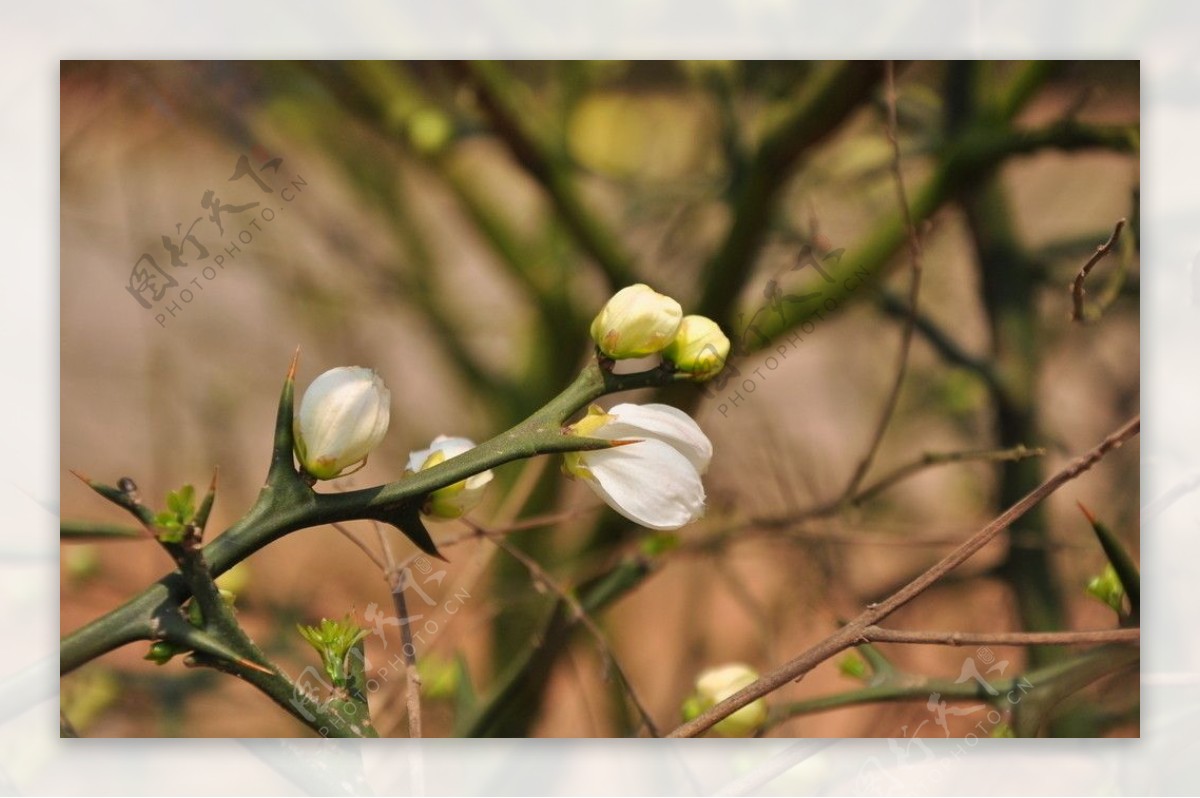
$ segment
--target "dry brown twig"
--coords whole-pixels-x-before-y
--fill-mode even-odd
[[[365,542],[346,525],[339,522],[335,522],[330,525],[337,531],[349,540],[364,553],[378,567],[380,571],[386,575],[388,571],[388,565],[371,549],[367,546]]]
[[[853,495],[864,480],[874,461],[898,404],[900,392],[907,373],[911,348],[917,324],[918,304],[923,269],[921,246],[910,208],[901,168],[901,156],[897,130],[896,97],[894,62],[888,61],[885,68],[885,77],[887,116],[886,134],[893,153],[891,168],[907,234],[911,276],[908,300],[908,317],[903,332],[893,383],[867,451],[860,461],[842,495],[843,499]]]
[[[616,658],[605,636],[572,592],[559,585],[537,561],[507,541],[501,533],[494,532],[466,518],[458,520],[471,528],[476,534],[489,540],[524,566],[533,580],[565,603],[594,638],[607,664],[611,667],[650,734],[657,738],[661,735],[650,714],[640,699]]]
[[[1122,231],[1126,223],[1126,219],[1122,218],[1116,222],[1112,233],[1107,241],[1098,247],[1081,269],[1074,279],[1071,290],[1073,302],[1073,307],[1070,319],[1081,323],[1085,321],[1084,310],[1084,284],[1092,269],[1105,257],[1112,252],[1119,240]]]
[[[407,716],[410,738],[417,739],[422,737],[422,722],[420,696],[421,681],[417,668],[416,653],[405,594],[409,572],[407,561],[402,564],[397,562],[386,530],[377,522],[372,522],[377,532],[381,546],[384,552],[387,565],[385,572],[388,580],[394,606],[399,622],[402,645],[402,655],[405,665],[406,695]]]
[[[1087,453],[1079,457],[1044,482],[929,569],[881,602],[867,606],[866,610],[832,635],[695,718],[672,731],[668,737],[689,737],[698,735],[742,707],[805,675],[816,666],[844,650],[862,642],[865,631],[911,601],[971,557],[1027,512],[1057,490],[1088,470],[1110,452],[1139,433],[1141,417],[1134,417]]]
[[[898,483],[926,469],[939,466],[972,462],[994,462],[1015,461],[1045,455],[1045,450],[1039,447],[1031,448],[1021,445],[1000,449],[939,452],[927,452],[887,473],[871,484],[852,495],[839,497],[830,501],[777,515],[755,517],[748,520],[743,526],[761,529],[778,529],[791,527],[805,521],[834,517],[849,508],[858,507]]]

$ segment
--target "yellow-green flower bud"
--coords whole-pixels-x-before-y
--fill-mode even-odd
[[[760,678],[758,673],[743,663],[732,663],[704,671],[697,677],[695,694],[684,703],[684,714],[693,717],[709,709]],[[768,711],[765,698],[758,698],[712,726],[714,732],[723,737],[751,737],[762,728],[767,719]]]
[[[682,309],[678,302],[653,290],[645,284],[637,284],[618,291],[606,304],[593,321],[590,330],[593,339],[603,354],[614,359],[624,359],[648,356],[662,351],[675,337],[682,319]]]
[[[663,351],[663,357],[671,361],[678,371],[688,375],[689,379],[700,382],[711,379],[723,369],[730,351],[730,341],[715,322],[704,316],[690,315],[683,318],[675,337]]]
[[[492,470],[485,470],[466,479],[442,488],[431,493],[422,508],[424,514],[435,519],[457,519],[477,506],[493,476]],[[434,439],[430,448],[410,453],[408,470],[413,473],[429,469],[474,448],[474,442],[468,439],[441,435]]]
[[[432,156],[442,151],[454,135],[453,123],[449,117],[437,109],[428,107],[419,109],[410,116],[407,123],[408,135],[414,147],[423,155]]]

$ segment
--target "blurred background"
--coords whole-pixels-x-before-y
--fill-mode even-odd
[[[391,431],[366,468],[333,487],[364,487],[399,478],[410,453],[441,433],[484,439],[505,429],[561,390],[591,353],[586,326],[611,292],[638,280],[719,321],[735,345],[725,379],[632,398],[669,402],[693,413],[714,444],[706,520],[668,535],[632,527],[547,459],[502,467],[475,520],[497,530],[538,522],[508,535],[546,574],[445,522],[431,528],[451,563],[418,573],[424,594],[410,593],[424,682],[427,735],[602,736],[646,734],[614,661],[661,732],[673,728],[701,670],[736,660],[765,671],[793,657],[924,569],[1075,455],[1089,448],[1138,411],[1138,63],[899,63],[895,69],[902,168],[924,251],[919,324],[899,405],[863,488],[930,454],[1044,447],[1041,457],[930,465],[853,502],[838,503],[869,446],[897,369],[909,275],[887,133],[883,65],[787,62],[286,63],[224,62],[63,62],[61,78],[61,498],[63,519],[125,522],[67,470],[110,483],[129,475],[152,505],[184,483],[204,485],[219,466],[221,485],[209,530],[223,530],[249,508],[266,472],[277,395],[294,348],[301,347],[298,387],[339,364],[374,367],[393,392]],[[1138,555],[1138,449],[1135,440],[1020,520],[1007,535],[888,621],[901,629],[989,631],[1109,628],[1116,616],[1084,589],[1107,562],[1076,502],[1083,502]],[[250,687],[215,673],[144,662],[145,645],[128,645],[63,679],[63,712],[84,736],[297,736],[311,733]],[[369,559],[334,528],[299,531],[263,550],[234,573],[240,621],[291,674],[317,662],[294,626],[352,613],[365,626],[391,603],[387,583]],[[770,736],[963,736],[984,719],[971,700],[941,714],[923,698],[815,711],[796,702],[862,689],[872,669],[853,653],[772,694]],[[169,569],[167,557],[144,541],[63,544],[61,614],[64,633],[115,606]],[[1006,714],[999,731],[1075,736],[1138,735],[1137,672],[1102,672]],[[876,649],[899,673],[954,681],[971,658],[996,681],[1070,661],[1076,650],[882,645]],[[368,660],[384,673],[370,699],[381,733],[406,734],[396,629],[367,637]],[[1115,251],[1089,277],[1085,324],[1070,321],[1072,278],[1121,217],[1129,221]],[[603,648],[545,581],[579,596],[608,642]],[[415,551],[391,529],[398,552]]]

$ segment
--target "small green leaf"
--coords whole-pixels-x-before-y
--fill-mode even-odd
[[[849,652],[837,661],[838,669],[843,675],[851,678],[861,680],[866,680],[869,676],[867,664],[861,656],[854,652]]]
[[[167,505],[170,512],[178,519],[181,524],[188,524],[195,516],[195,492],[192,485],[187,484],[177,491],[169,492],[167,496]]]
[[[1086,591],[1089,595],[1106,604],[1119,615],[1124,615],[1123,604],[1126,593],[1119,576],[1110,562],[1101,573],[1090,580],[1086,587]]]
[[[198,602],[194,600],[190,600],[187,605],[186,610],[189,623],[198,628],[203,628],[204,624],[204,620],[202,611]]]
[[[640,546],[643,553],[649,557],[656,557],[676,549],[680,544],[680,539],[678,535],[672,532],[659,532],[650,535],[643,539]]]
[[[335,687],[344,687],[348,686],[347,660],[352,648],[367,635],[368,631],[362,628],[348,615],[340,622],[325,618],[316,626],[296,625],[300,634],[320,654],[324,668]]]
[[[1013,738],[1016,736],[1011,726],[1004,722],[1001,722],[992,728],[990,735],[993,738]]]
[[[417,670],[421,679],[422,692],[430,699],[446,699],[453,698],[459,690],[460,664],[459,660],[448,660],[433,654],[426,654],[417,662]]]

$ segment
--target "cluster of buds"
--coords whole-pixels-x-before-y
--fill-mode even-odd
[[[315,379],[304,394],[294,421],[295,453],[304,472],[313,480],[328,480],[351,473],[364,465],[370,453],[382,440],[388,429],[390,414],[390,393],[379,376],[372,370],[356,366],[333,368]],[[490,470],[430,493],[422,510],[427,517],[438,519],[458,518],[476,506],[493,475]],[[474,448],[475,444],[466,438],[438,436],[429,448],[411,453],[408,470],[413,473],[428,469]]]
[[[615,441],[613,447],[568,454],[565,466],[569,475],[581,478],[608,504],[627,518],[653,529],[675,529],[703,516],[705,495],[701,479],[713,454],[710,441],[688,415],[670,406],[621,404],[607,411],[594,406],[582,419],[564,429],[567,434]],[[361,468],[388,430],[390,394],[377,373],[362,367],[339,367],[321,374],[305,392],[294,420],[295,455],[309,480],[330,480]],[[603,362],[660,355],[677,377],[699,382],[711,379],[724,368],[731,344],[717,324],[704,316],[683,314],[679,303],[641,283],[617,291],[597,315],[589,328]],[[426,518],[457,519],[477,506],[493,476],[489,470],[430,493],[421,509]],[[473,449],[475,444],[466,438],[437,436],[428,448],[410,453],[408,473],[419,473]]]
[[[591,335],[602,355],[613,360],[636,358],[659,354],[673,365],[676,371],[688,379],[701,382],[711,379],[721,371],[729,355],[730,342],[715,322],[706,317],[698,315],[683,316],[681,305],[672,298],[656,292],[645,284],[636,284],[618,291],[606,304],[590,325]]]

